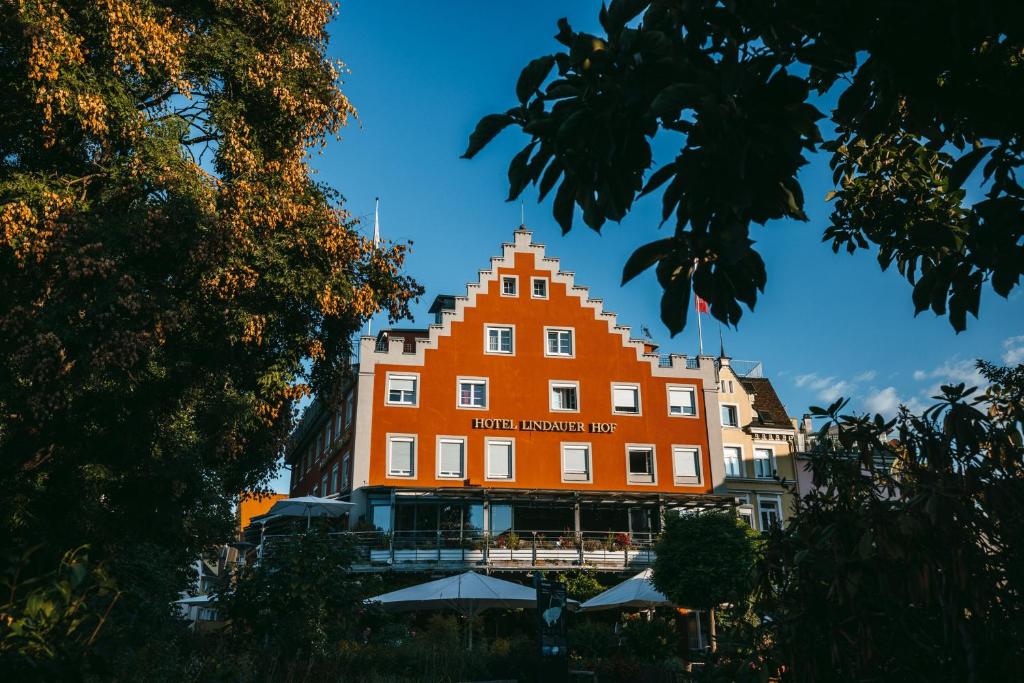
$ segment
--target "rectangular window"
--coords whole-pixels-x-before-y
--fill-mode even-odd
[[[513,354],[514,350],[513,333],[513,328],[509,326],[486,326],[486,352],[493,354]]]
[[[532,288],[531,297],[537,299],[548,299],[548,280],[545,278],[532,278]]]
[[[753,509],[750,503],[749,496],[745,495],[737,496],[737,513],[741,520],[745,522],[749,527],[754,528],[754,522]]]
[[[700,455],[698,449],[691,447],[674,446],[673,449],[673,461],[675,485],[696,485],[701,483],[701,478]]]
[[[754,448],[755,477],[760,478],[772,478],[774,475],[774,455],[772,449],[766,448]]]
[[[389,442],[389,458],[388,475],[394,477],[415,477],[415,439],[411,437],[390,437]]]
[[[640,406],[639,387],[630,385],[613,385],[613,413],[620,414],[640,414]]]
[[[441,438],[438,441],[438,476],[442,478],[465,478],[464,464],[465,460],[465,439]]]
[[[759,506],[761,530],[765,531],[781,523],[781,513],[779,500],[775,499],[759,498]]]
[[[588,445],[576,444],[562,445],[563,482],[576,481],[587,482],[591,479],[590,458],[590,449]]]
[[[329,483],[329,477],[326,472],[322,477],[320,487],[323,496],[327,496],[331,493],[328,487]]]
[[[696,411],[695,390],[691,387],[670,386],[668,389],[669,403],[669,415],[676,416],[696,416]]]
[[[655,467],[654,450],[650,447],[627,447],[628,473],[628,479],[629,483],[655,483]]]
[[[549,356],[564,356],[569,357],[573,356],[573,331],[569,329],[547,329],[546,334],[546,348],[545,353]]]
[[[351,392],[346,396],[345,403],[345,419],[344,423],[346,427],[350,425],[352,421],[354,404],[353,406],[353,393]]]
[[[509,480],[513,479],[513,442],[509,440],[488,440],[486,448],[486,475],[486,479]]]
[[[551,382],[550,387],[550,409],[553,411],[566,411],[575,412],[579,410],[578,391],[578,385],[574,383]]]
[[[724,446],[724,452],[725,474],[728,477],[738,477],[742,476],[741,463],[741,455],[742,451],[740,447],[732,446]]]
[[[349,475],[350,467],[350,454],[346,453],[342,458],[341,473],[341,489],[346,490],[349,488],[350,474]]]
[[[304,458],[304,472],[307,473],[309,472],[311,465],[313,451],[313,447],[310,447],[306,452]]]
[[[458,383],[458,406],[464,408],[486,408],[487,402],[487,379],[459,378]]]
[[[517,296],[517,292],[518,276],[503,276],[501,279],[501,295],[504,296],[513,297]]]
[[[391,405],[396,405],[415,406],[417,403],[417,376],[413,375],[394,375],[388,374],[388,386],[387,403]]]
[[[331,473],[331,477],[330,486],[332,492],[337,493],[339,490],[339,483],[338,479],[339,467],[338,463],[334,463],[332,467]]]
[[[738,427],[738,414],[737,407],[732,405],[721,405],[721,417],[722,425],[728,427]]]

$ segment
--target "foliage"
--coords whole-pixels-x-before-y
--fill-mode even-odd
[[[608,588],[599,581],[592,572],[584,569],[574,571],[562,572],[556,575],[555,580],[565,584],[567,597],[581,602],[585,602]]]
[[[574,619],[568,630],[568,640],[572,656],[589,661],[611,656],[619,645],[619,639],[614,630],[613,625],[607,622],[586,617],[582,615]]]
[[[32,550],[19,558],[6,558],[2,585],[4,602],[0,607],[0,668],[9,678],[21,680],[67,678],[79,669],[102,631],[110,610],[120,597],[104,568],[89,561],[86,547],[66,553],[55,571],[48,574],[24,577],[20,574],[29,564]]]
[[[820,433],[821,451],[812,459],[816,490],[800,501],[787,529],[773,531],[767,545],[755,608],[771,618],[764,631],[767,654],[792,672],[793,680],[862,680],[953,681],[1020,680],[1024,675],[1024,604],[1020,598],[1024,579],[1024,532],[1020,523],[1024,494],[1024,364],[1011,370],[981,363],[980,370],[992,385],[984,394],[960,385],[943,387],[937,404],[916,416],[904,409],[896,420],[843,415],[844,400],[814,412],[827,420]],[[837,443],[827,438],[830,427],[839,431]]]
[[[264,487],[293,422],[295,402],[314,389],[329,389],[346,373],[352,333],[376,310],[401,318],[420,289],[401,273],[405,246],[376,247],[360,236],[336,192],[312,179],[308,158],[355,113],[339,88],[339,65],[327,59],[325,27],[335,10],[327,0],[173,3],[148,0],[62,1],[0,2],[0,79],[6,96],[0,123],[0,503],[6,513],[0,526],[0,550],[16,553],[42,542],[25,573],[41,577],[68,549],[90,544],[90,558],[103,563],[123,593],[104,632],[136,639],[132,648],[108,642],[107,652],[126,653],[147,640],[146,614],[169,620],[168,598],[187,584],[187,567],[210,542],[227,537],[236,492]],[[136,571],[139,558],[171,569],[149,575]],[[170,582],[151,592],[153,577],[166,575]]]
[[[1024,272],[1024,190],[1014,176],[1022,163],[1023,88],[1024,6],[1013,0],[933,0],[838,2],[760,1],[612,0],[600,13],[601,36],[574,31],[565,18],[558,22],[559,52],[534,59],[522,71],[515,88],[518,104],[505,112],[483,117],[470,137],[465,157],[473,157],[506,126],[515,125],[532,138],[508,165],[510,201],[533,183],[541,200],[554,191],[552,213],[564,232],[571,229],[577,205],[587,226],[598,231],[607,220],[621,221],[638,198],[662,188],[662,221],[673,221],[674,234],[638,248],[623,267],[624,283],[655,264],[662,295],[662,319],[674,335],[685,327],[691,288],[711,305],[711,314],[728,325],[740,321],[743,303],[752,310],[767,281],[765,266],[750,237],[750,226],[784,218],[807,220],[798,171],[819,148],[831,153],[835,205],[823,238],[837,251],[876,248],[882,269],[894,266],[912,284],[915,309],[947,314],[956,331],[965,329],[967,312],[976,316],[984,282],[1006,297]],[[660,134],[679,149],[677,157],[652,172],[651,140]],[[813,103],[835,101],[824,142],[818,123],[824,116]],[[977,168],[984,191],[968,195],[963,185]]]
[[[677,605],[698,609],[714,609],[724,603],[745,604],[753,586],[754,570],[758,552],[757,534],[733,514],[726,512],[705,512],[666,517],[664,533],[655,547],[656,555],[652,579],[655,587]]]
[[[649,618],[645,614],[637,613],[623,616],[622,645],[637,659],[660,661],[676,656],[683,645],[685,636],[677,630],[675,622],[660,616]]]
[[[353,541],[346,535],[332,535],[315,528],[308,532],[279,540],[268,548],[269,555],[258,565],[241,568],[231,584],[218,593],[216,600],[220,617],[230,622],[230,629],[239,644],[248,643],[292,659],[305,655],[324,656],[344,637],[355,637],[358,620],[365,609],[361,600],[372,595],[376,585],[372,576],[362,578],[348,571],[354,556]]]

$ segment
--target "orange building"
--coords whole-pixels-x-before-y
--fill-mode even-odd
[[[658,532],[666,508],[724,504],[724,477],[715,358],[658,354],[654,344],[636,339],[553,258],[522,227],[463,296],[439,295],[431,309],[436,321],[426,330],[394,329],[360,340],[357,376],[341,397],[314,402],[297,431],[289,458],[293,468],[292,495],[337,495],[357,504],[351,519],[358,528],[384,531],[392,544],[404,538],[413,549],[436,544],[438,554],[456,539],[463,550],[514,539],[559,538],[557,550],[575,550],[582,559],[584,540],[619,538],[618,546],[640,547]]]
[[[243,532],[250,524],[253,518],[266,514],[275,503],[279,500],[287,499],[287,495],[283,494],[272,493],[261,496],[250,493],[245,493],[240,496],[237,511],[239,523],[238,531],[240,536]]]

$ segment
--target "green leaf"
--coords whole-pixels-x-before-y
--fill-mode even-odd
[[[553,55],[547,55],[535,59],[528,63],[521,73],[516,85],[516,94],[521,103],[525,104],[545,80],[553,67],[555,61]]]
[[[553,214],[561,229],[564,234],[570,231],[572,227],[574,207],[575,192],[576,192],[575,184],[566,178],[561,184],[555,195],[553,206]]]
[[[676,171],[676,163],[673,161],[654,172],[650,177],[638,196],[643,197],[659,187],[671,177]]]
[[[529,180],[528,168],[527,163],[533,150],[536,145],[536,140],[525,146],[520,152],[515,155],[510,163],[508,171],[508,176],[510,187],[507,201],[511,201],[517,198],[525,188]]]
[[[666,87],[655,97],[650,106],[651,112],[655,116],[675,118],[680,110],[693,105],[707,92],[704,87],[693,83],[676,83]]]
[[[949,179],[949,191],[959,189],[977,165],[994,147],[992,146],[983,146],[975,149],[962,156],[952,164],[948,175]]]
[[[671,253],[676,241],[675,238],[666,238],[643,245],[636,249],[624,265],[621,284],[625,284]]]
[[[469,138],[469,145],[461,158],[470,159],[492,140],[495,136],[514,121],[513,117],[507,114],[492,114],[484,117],[479,121],[474,131]]]

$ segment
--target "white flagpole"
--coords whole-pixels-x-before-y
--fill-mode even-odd
[[[703,355],[702,329],[700,303],[699,297],[695,296],[695,306],[697,314],[698,324],[699,346],[699,355]]]
[[[374,225],[373,238],[373,245],[375,249],[379,247],[380,240],[379,223],[379,197],[375,197]],[[372,336],[372,315],[368,320],[368,336]]]

